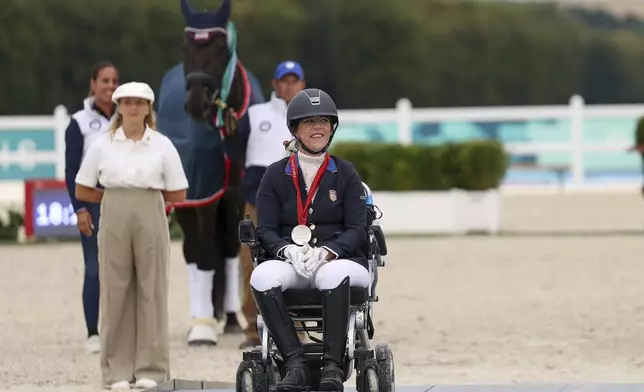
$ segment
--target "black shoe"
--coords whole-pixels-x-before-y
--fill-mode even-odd
[[[286,375],[277,385],[277,392],[287,392],[300,391],[304,389],[308,389],[309,383],[308,367],[306,361],[303,348],[295,329],[293,322],[287,310],[281,289],[278,287],[267,291],[261,292],[257,291],[251,287],[251,291],[264,322],[282,356],[285,363]]]
[[[287,361],[286,366],[286,374],[284,378],[278,382],[276,387],[278,392],[298,392],[303,391],[308,389],[308,369],[304,366],[293,366],[289,368],[289,364]]]
[[[344,389],[346,340],[348,332],[350,311],[350,281],[348,277],[343,280],[339,286],[332,290],[327,290],[323,291],[323,333],[324,353],[322,363],[322,369],[319,387],[319,391],[343,391]]]

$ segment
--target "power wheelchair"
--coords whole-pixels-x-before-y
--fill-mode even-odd
[[[378,301],[376,290],[378,279],[378,268],[386,266],[382,257],[387,255],[386,241],[378,222],[382,214],[373,203],[371,191],[367,185],[363,183],[368,211],[368,236],[365,240],[365,250],[368,250],[368,265],[372,284],[367,288],[350,287],[350,316],[347,346],[345,353],[345,383],[356,369],[356,392],[395,392],[395,378],[393,353],[387,344],[379,344],[372,348],[370,340],[374,337],[373,303]],[[244,352],[236,374],[236,392],[275,392],[278,381],[285,376],[284,362],[259,314],[256,325],[261,338],[261,344]],[[321,293],[315,288],[309,289],[290,289],[283,292],[287,307],[298,333],[305,332],[313,343],[303,343],[304,351],[309,367],[311,385],[303,386],[306,390],[316,390],[319,384],[323,351],[323,341],[310,335],[310,332],[323,333],[322,302]],[[239,234],[240,242],[249,248],[254,267],[258,266],[258,260],[264,251],[259,243],[252,220],[248,214],[239,224]]]

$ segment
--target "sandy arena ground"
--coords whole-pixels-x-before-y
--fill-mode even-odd
[[[644,382],[644,262],[644,242],[637,232],[643,225],[641,198],[635,194],[618,196],[516,197],[504,203],[504,226],[516,230],[633,230],[629,234],[588,236],[556,235],[449,238],[389,239],[389,265],[382,271],[379,287],[380,302],[376,306],[376,341],[389,342],[395,352],[397,385],[463,383]],[[98,357],[83,354],[84,326],[80,296],[83,273],[80,244],[53,244],[47,245],[0,247],[0,391],[20,391],[101,392]],[[187,348],[184,338],[189,326],[186,271],[178,242],[172,247],[171,311],[172,365],[174,378],[232,382],[241,354],[236,348],[243,336],[224,336],[217,348]]]

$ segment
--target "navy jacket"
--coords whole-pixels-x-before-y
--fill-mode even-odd
[[[79,126],[76,120],[72,119],[71,118],[65,133],[66,150],[65,151],[65,177],[66,185],[69,197],[75,211],[75,213],[87,208],[87,203],[78,200],[75,196],[75,178],[80,168],[83,152],[84,140]]]
[[[324,246],[336,254],[338,259],[350,259],[366,267],[367,263],[364,247],[368,240],[367,231],[367,212],[365,192],[359,175],[352,164],[332,155],[327,170],[322,176],[317,193],[311,204],[307,225],[315,224],[310,246],[320,247]],[[260,243],[270,259],[283,259],[280,250],[291,243],[291,231],[298,223],[296,192],[291,175],[291,170],[287,157],[270,165],[261,181],[257,195],[257,233]],[[306,187],[300,170],[298,177],[303,205],[307,199]]]
[[[88,203],[78,200],[75,196],[75,178],[80,168],[83,156],[84,146],[86,142],[85,137],[82,132],[79,124],[73,114],[65,132],[65,181],[69,197],[75,212],[83,211],[88,207]],[[95,111],[109,121],[110,117],[102,111],[93,103],[87,99],[83,103],[90,106],[82,109]],[[102,184],[97,184],[97,187],[102,188]]]

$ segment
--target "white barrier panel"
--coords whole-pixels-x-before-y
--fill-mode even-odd
[[[484,232],[492,234],[499,232],[501,221],[501,197],[498,190],[493,190],[482,192],[467,192],[456,189],[443,192],[385,192],[373,191],[373,202],[383,213],[380,223],[385,234],[405,234],[409,235],[436,234],[465,234],[469,232]]]
[[[65,167],[65,131],[69,121],[69,116],[67,110],[64,106],[60,105],[54,110],[53,116],[0,116],[0,188],[7,181],[21,181],[32,178],[53,179],[63,179]]]

